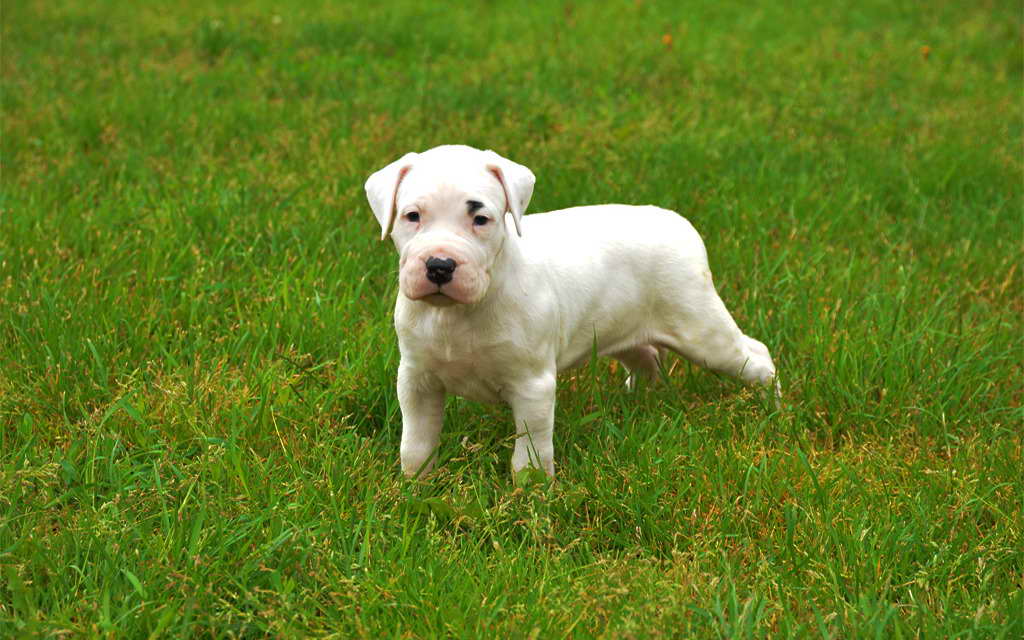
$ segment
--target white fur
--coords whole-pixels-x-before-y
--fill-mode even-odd
[[[406,475],[424,473],[432,467],[441,430],[445,394],[453,394],[485,402],[504,402],[512,406],[518,436],[512,458],[513,471],[530,465],[554,474],[552,435],[557,372],[585,363],[593,351],[619,359],[633,375],[656,373],[661,352],[667,347],[693,362],[753,384],[774,385],[776,370],[765,345],[741,332],[714,289],[703,241],[689,222],[676,213],[658,208],[613,204],[581,207],[522,217],[533,191],[534,177],[530,170],[490,152],[453,144],[406,156],[369,177],[365,189],[384,236],[391,235],[400,254],[400,290],[394,314],[402,361],[398,373],[398,395],[403,417],[401,460]],[[432,257],[456,261],[451,282],[436,284],[427,277],[426,261]],[[477,214],[489,219],[484,226],[472,223]],[[477,212],[468,211],[469,200],[482,204]],[[409,212],[420,214],[418,223],[408,217]],[[505,225],[507,213],[515,225]]]

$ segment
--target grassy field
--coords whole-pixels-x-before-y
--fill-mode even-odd
[[[1021,638],[1024,634],[1024,485],[1022,481],[1022,198],[1022,24],[1019,3],[865,1],[838,8],[813,3],[572,2],[568,3],[278,2],[215,3],[51,2],[5,2],[2,13],[2,181],[0,185],[0,636],[215,637],[645,637]],[[780,411],[761,395],[672,359],[666,381],[628,394],[622,371],[603,359],[561,378],[556,419],[557,483],[514,483],[509,471],[511,415],[503,408],[450,400],[438,471],[426,483],[405,482],[398,469],[397,350],[389,316],[396,291],[394,251],[382,243],[361,189],[366,175],[402,154],[450,141],[492,148],[532,168],[539,178],[530,211],[601,202],[652,203],[681,211],[704,235],[721,294],[743,328],[772,348],[787,395]]]

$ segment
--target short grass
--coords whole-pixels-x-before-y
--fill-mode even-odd
[[[1024,637],[1024,488],[1022,484],[1022,22],[1018,3],[868,1],[855,3],[501,2],[25,2],[3,4],[0,236],[0,636],[219,637],[650,637]],[[511,423],[507,409],[450,401],[438,472],[426,483],[405,482],[398,470],[397,353],[391,325],[396,263],[362,197],[364,177],[402,153],[451,141],[493,148],[532,168],[539,177],[531,211],[602,202],[654,203],[681,211],[703,232],[723,298],[747,332],[771,346],[786,390],[784,406],[673,359],[665,382],[628,394],[614,365],[600,360],[560,380],[556,436],[559,482],[515,484],[508,470]]]

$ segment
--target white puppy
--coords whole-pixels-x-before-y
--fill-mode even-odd
[[[512,406],[517,434],[511,465],[515,472],[529,465],[554,473],[552,436],[557,372],[584,363],[594,351],[620,360],[633,375],[657,373],[661,349],[669,348],[695,363],[753,384],[774,385],[775,368],[765,345],[741,332],[715,291],[702,239],[686,219],[666,209],[613,204],[581,207],[523,217],[536,181],[531,171],[492,152],[459,145],[449,145],[407,155],[371,175],[365,185],[369,202],[382,230],[382,240],[391,234],[399,254],[399,290],[394,319],[401,353],[397,389],[402,414],[401,463],[407,476],[427,472],[433,465],[441,428],[446,393],[486,402],[504,402]]]

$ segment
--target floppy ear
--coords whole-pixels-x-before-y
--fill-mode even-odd
[[[411,168],[414,161],[419,154],[415,153],[408,153],[401,158],[372,174],[367,180],[364,186],[370,206],[382,229],[381,240],[385,240],[390,233],[395,221],[397,191],[402,179]]]
[[[521,237],[521,220],[531,198],[535,183],[535,176],[528,168],[504,158],[493,151],[487,150],[488,161],[486,168],[493,173],[502,185],[506,197],[507,211],[512,213],[517,233]]]

